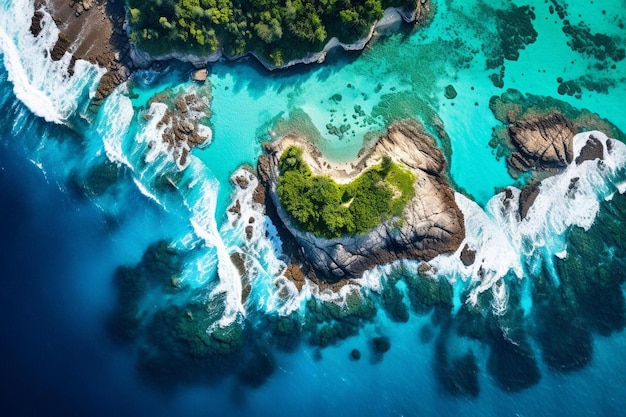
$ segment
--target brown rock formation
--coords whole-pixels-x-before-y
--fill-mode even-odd
[[[463,249],[460,255],[460,258],[462,262],[465,266],[469,266],[473,264],[475,261],[476,255],[476,251],[472,249],[466,244]]]
[[[160,140],[167,145],[166,151],[174,157],[179,168],[183,169],[187,166],[189,153],[193,147],[205,145],[210,140],[211,132],[207,125],[210,114],[210,86],[199,87],[196,91],[189,93],[176,94],[168,90],[153,97],[148,104],[161,103],[167,105],[167,110],[159,121],[157,127],[164,127]],[[144,116],[149,119],[153,116],[149,113]]]
[[[520,120],[509,126],[509,135],[517,151],[511,154],[508,161],[514,168],[523,171],[531,169],[562,169],[572,162],[573,156],[573,138],[576,133],[576,127],[561,114],[556,112],[546,115]]]
[[[73,64],[76,60],[81,59],[106,68],[108,72],[102,77],[94,100],[95,110],[103,98],[107,97],[116,86],[127,80],[133,67],[129,54],[129,45],[126,33],[123,28],[125,17],[124,1],[94,0],[35,0],[35,10],[30,30],[33,36],[37,36],[41,30],[42,8],[51,14],[60,31],[58,39],[51,52],[51,59],[60,60],[66,52],[72,53],[72,63],[68,69],[69,74],[73,76]]]
[[[259,158],[258,170],[260,178],[282,222],[301,247],[306,259],[318,274],[332,281],[360,276],[372,267],[402,259],[429,260],[442,253],[456,252],[465,235],[463,214],[455,203],[454,194],[445,177],[446,162],[432,137],[427,134],[417,122],[408,120],[392,124],[388,130],[372,147],[361,152],[358,161],[340,169],[324,160],[320,153],[304,138],[288,136],[277,142],[267,146],[268,154]],[[315,175],[329,175],[337,180],[346,181],[356,177],[366,168],[377,163],[384,156],[388,156],[416,174],[415,196],[404,209],[402,222],[387,221],[363,235],[345,236],[334,239],[325,239],[300,230],[292,223],[290,216],[280,205],[276,189],[279,174],[278,162],[283,151],[293,143],[304,147],[304,158]]]
[[[192,74],[192,80],[199,82],[202,82],[206,81],[208,74],[207,69],[203,68],[195,71]]]
[[[30,30],[31,34],[35,37],[37,37],[40,33],[42,29],[41,21],[44,17],[44,13],[40,10],[36,10],[32,18],[32,20]]]

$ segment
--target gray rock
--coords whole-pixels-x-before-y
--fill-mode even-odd
[[[604,147],[602,143],[596,138],[592,134],[590,136],[585,145],[584,145],[575,161],[578,166],[585,161],[598,159],[602,160],[604,156]]]

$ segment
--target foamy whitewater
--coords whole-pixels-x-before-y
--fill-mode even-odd
[[[611,198],[615,192],[622,192],[616,183],[624,174],[626,166],[626,148],[624,144],[613,140],[615,147],[609,152],[606,145],[608,138],[602,133],[597,131],[578,134],[574,138],[574,159],[567,169],[562,173],[541,181],[540,192],[525,218],[521,220],[518,211],[520,189],[511,188],[513,199],[505,204],[505,192],[495,195],[487,204],[485,210],[458,192],[454,198],[464,214],[467,236],[457,252],[451,255],[441,255],[430,262],[436,274],[442,274],[452,280],[461,279],[473,287],[466,302],[476,305],[478,294],[491,289],[494,296],[494,313],[501,316],[506,310],[507,295],[505,279],[510,272],[516,279],[522,279],[525,271],[532,271],[538,257],[567,256],[567,244],[564,238],[565,232],[572,226],[582,227],[586,230],[592,225],[599,209],[599,202]],[[604,161],[586,161],[579,165],[574,162],[579,155],[582,148],[590,137],[600,140],[604,149]],[[460,253],[465,245],[476,251],[476,262],[466,267],[460,260]],[[572,189],[571,184],[576,177],[578,186]]]
[[[108,96],[94,115],[86,112],[105,69],[79,59],[69,77],[70,53],[55,63],[49,56],[60,31],[45,10],[40,34],[34,38],[29,30],[34,8],[29,0],[0,0],[0,219],[3,289],[0,293],[0,329],[7,337],[0,350],[7,404],[1,415],[164,415],[381,416],[620,415],[626,406],[623,270],[626,265],[619,242],[599,249],[571,238],[573,229],[590,239],[608,205],[626,193],[626,144],[599,131],[584,131],[574,136],[572,164],[541,181],[540,192],[523,220],[518,211],[522,182],[508,175],[505,158],[498,159],[488,145],[493,129],[500,126],[489,107],[489,99],[510,87],[597,113],[625,132],[626,120],[623,116],[625,60],[599,61],[592,48],[608,51],[624,47],[624,9],[621,0],[594,6],[571,1],[531,1],[526,12],[509,2],[437,2],[437,10],[427,28],[377,39],[358,55],[329,54],[324,64],[269,74],[253,61],[213,63],[204,87],[190,81],[191,68],[181,63],[163,63],[158,70],[140,70]],[[286,247],[298,249],[275,225],[255,193],[259,184],[254,168],[263,145],[280,128],[313,135],[332,161],[347,161],[359,152],[366,133],[383,129],[391,120],[415,117],[437,136],[448,156],[456,203],[464,215],[466,235],[457,251],[425,262],[406,260],[378,266],[336,288],[307,278],[294,279]],[[208,139],[202,147],[168,144],[160,138],[172,122],[162,122],[169,104],[150,100],[160,93],[192,94],[206,87],[211,101],[196,121],[211,113],[208,125],[198,125],[197,134]],[[519,48],[518,60],[504,59],[501,89],[491,79],[501,68],[485,70],[494,50],[503,55],[508,35],[499,29],[517,25],[527,17],[538,34],[536,40]],[[588,50],[576,51],[557,11],[561,5]],[[575,163],[584,146],[592,137],[602,145],[604,158]],[[580,98],[558,94],[561,77],[583,87]],[[578,253],[607,254],[590,272]],[[460,259],[465,246],[476,252],[475,261],[467,266]],[[618,209],[610,209],[610,226],[623,227]],[[596,45],[598,33],[606,34],[613,44]],[[454,85],[458,98],[445,98],[447,85]],[[182,148],[190,152],[183,166],[178,163]],[[484,26],[485,22],[503,22],[501,27]],[[341,124],[350,128],[338,136]]]
[[[56,62],[50,59],[50,53],[58,37],[59,31],[50,15],[44,12],[41,32],[36,38],[32,36],[29,30],[34,11],[32,2],[25,0],[17,1],[3,1],[0,7],[0,50],[2,50],[4,65],[13,84],[14,93],[33,113],[49,122],[61,123],[67,120],[73,114],[82,112],[88,103],[86,99],[94,96],[97,85],[105,70],[82,60],[77,60],[74,69],[74,77],[68,77],[67,72],[72,55],[66,53],[62,59]]]

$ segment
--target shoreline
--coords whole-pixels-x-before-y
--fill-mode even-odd
[[[387,131],[372,145],[363,149],[353,164],[334,164],[326,160],[307,138],[289,135],[265,145],[265,154],[258,158],[257,173],[265,191],[266,198],[275,208],[281,224],[288,230],[300,247],[304,258],[316,277],[331,282],[335,282],[360,277],[375,266],[403,259],[428,261],[443,253],[455,253],[465,237],[464,216],[454,201],[454,193],[446,178],[446,162],[434,139],[424,131],[422,125],[411,118],[388,125]],[[336,182],[347,182],[361,174],[368,167],[378,162],[378,156],[385,155],[417,176],[413,186],[415,194],[403,209],[400,223],[397,218],[385,221],[363,234],[344,234],[335,238],[328,238],[300,229],[280,202],[277,191],[280,174],[278,166],[281,153],[292,144],[304,147],[302,157],[315,175],[327,175]]]
[[[174,60],[190,64],[197,69],[205,68],[209,64],[222,60],[237,61],[251,56],[269,71],[286,69],[296,65],[322,63],[330,50],[340,47],[345,51],[362,51],[377,33],[395,29],[403,23],[413,23],[420,22],[422,17],[426,18],[431,9],[429,0],[418,0],[415,10],[408,12],[402,7],[390,7],[385,10],[383,16],[371,25],[369,32],[365,37],[353,43],[341,43],[337,37],[330,38],[321,51],[307,53],[304,57],[292,60],[278,66],[267,62],[252,50],[237,56],[229,56],[224,53],[221,44],[215,52],[205,55],[173,51],[167,54],[154,56],[132,44],[128,38],[128,23],[123,0],[43,0],[35,0],[32,30],[33,36],[37,36],[37,27],[41,19],[40,12],[42,8],[52,16],[61,33],[52,52],[52,59],[60,59],[66,52],[71,54],[73,61],[82,59],[105,68],[107,72],[98,87],[96,101],[100,101],[110,94],[115,87],[127,80],[135,70],[148,68],[158,62]]]
[[[276,153],[277,158],[280,159],[282,152],[292,145],[302,148],[304,151],[302,157],[309,167],[314,175],[319,176],[327,176],[339,184],[346,184],[357,178],[367,169],[372,166],[377,164],[384,155],[377,147],[378,140],[362,148],[357,156],[354,160],[347,162],[336,162],[328,159],[323,154],[311,141],[302,135],[294,134],[288,134],[264,145],[266,149]],[[390,155],[395,162],[402,162]]]
[[[216,51],[206,55],[196,55],[192,53],[184,53],[175,51],[162,55],[152,55],[134,45],[130,44],[130,57],[137,68],[148,68],[155,63],[174,59],[183,62],[189,63],[197,69],[205,68],[208,64],[217,62],[223,59],[234,62],[250,56],[257,60],[267,71],[272,71],[286,69],[296,65],[307,64],[323,63],[327,55],[331,50],[340,47],[345,51],[362,51],[376,34],[378,30],[385,31],[395,26],[399,26],[403,23],[418,23],[423,11],[426,16],[430,10],[430,4],[428,0],[420,0],[415,10],[409,14],[405,13],[403,7],[390,7],[384,10],[383,16],[372,24],[367,35],[356,42],[350,43],[342,43],[336,36],[329,39],[322,50],[318,52],[309,52],[305,57],[292,60],[278,66],[267,62],[254,51],[249,51],[244,54],[235,56],[227,56],[220,45]],[[124,26],[128,30],[126,22]]]

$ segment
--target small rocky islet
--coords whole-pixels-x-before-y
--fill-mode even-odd
[[[366,271],[377,265],[389,263],[401,259],[429,260],[442,253],[454,253],[464,238],[464,226],[463,215],[454,201],[454,194],[446,178],[446,163],[433,138],[414,120],[405,120],[391,125],[385,134],[378,139],[370,149],[363,149],[358,159],[345,168],[327,169],[327,164],[312,144],[302,137],[288,136],[267,146],[267,154],[259,158],[258,170],[261,181],[282,222],[302,248],[306,260],[319,275],[332,281],[359,277]],[[416,179],[413,185],[415,194],[402,211],[401,222],[390,220],[364,233],[328,239],[300,229],[288,212],[282,207],[277,191],[280,173],[278,167],[281,154],[293,143],[301,145],[305,153],[305,158],[313,172],[332,177],[355,177],[365,168],[373,165],[384,155],[413,173]]]

